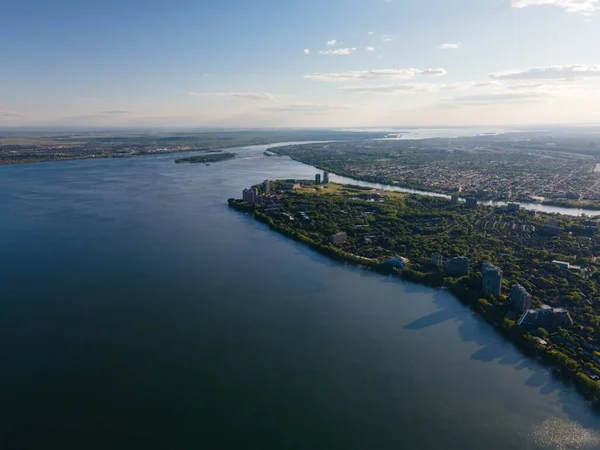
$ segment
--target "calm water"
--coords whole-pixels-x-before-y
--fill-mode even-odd
[[[313,176],[314,169],[285,158],[263,158],[261,146],[240,151],[241,158],[212,165],[175,165],[171,156],[38,164],[0,167],[0,449],[197,449],[202,448],[281,449],[576,449],[600,448],[600,422],[573,389],[553,379],[547,370],[527,360],[449,295],[336,263],[268,230],[247,216],[228,209],[224,201],[252,183],[268,178]]]

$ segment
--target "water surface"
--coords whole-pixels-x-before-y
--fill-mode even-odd
[[[334,262],[270,230],[248,216],[227,209],[226,198],[241,195],[241,189],[265,179],[313,177],[314,168],[283,158],[263,156],[264,146],[240,150],[240,158],[208,166],[173,164],[174,156],[76,161],[0,167],[0,389],[0,449],[74,448],[151,449],[231,448],[282,449],[332,448],[349,449],[528,449],[599,448],[599,419],[572,388],[553,378],[548,370],[528,360],[450,295]]]

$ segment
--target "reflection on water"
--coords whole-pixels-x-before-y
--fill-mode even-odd
[[[597,432],[583,428],[582,426],[572,421],[556,418],[551,418],[546,420],[534,430],[533,435],[536,443],[544,448],[560,450],[581,449],[596,449],[600,447],[600,436]]]

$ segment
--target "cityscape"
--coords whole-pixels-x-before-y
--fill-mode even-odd
[[[520,201],[586,207],[600,207],[600,159],[595,152],[596,147],[595,134],[590,134],[588,140],[576,134],[558,137],[554,134],[536,133],[520,133],[512,135],[483,136],[448,139],[403,140],[391,139],[385,140],[342,142],[281,147],[274,150],[278,154],[285,155],[306,163],[330,170],[337,174],[359,179],[411,188],[485,200]]]
[[[480,206],[474,197],[460,203],[455,195],[448,200],[382,191],[371,188],[330,183],[328,171],[315,174],[314,180],[292,179],[263,182],[243,191],[241,200],[229,199],[230,206],[249,212],[278,231],[306,243],[327,254],[380,271],[392,271],[405,279],[449,289],[460,298],[471,303],[472,307],[498,328],[511,333],[514,339],[531,339],[530,348],[573,376],[583,376],[592,381],[600,380],[600,347],[597,343],[595,305],[600,292],[596,286],[598,269],[596,262],[600,247],[591,239],[598,231],[598,220],[581,217],[566,218],[524,210],[517,202],[501,207]],[[562,358],[581,365],[581,372],[568,372]],[[572,255],[571,263],[557,258]],[[412,231],[400,224],[406,220]]]

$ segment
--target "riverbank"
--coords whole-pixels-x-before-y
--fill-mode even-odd
[[[231,208],[247,213],[251,213],[255,219],[266,224],[273,230],[305,244],[312,249],[333,259],[362,267],[386,275],[392,275],[404,280],[436,288],[445,288],[464,304],[481,316],[501,334],[512,342],[525,354],[555,368],[555,372],[561,375],[565,380],[574,382],[578,389],[587,400],[595,400],[600,397],[600,385],[590,377],[597,371],[580,353],[573,354],[569,348],[570,339],[582,332],[578,324],[571,332],[561,330],[550,332],[535,330],[525,330],[515,324],[515,319],[506,317],[511,307],[506,298],[483,298],[480,293],[481,286],[478,273],[474,269],[469,276],[458,278],[449,278],[437,269],[425,269],[417,264],[401,268],[397,268],[384,263],[381,258],[366,257],[328,243],[326,236],[303,229],[296,221],[290,222],[286,225],[265,212],[263,208],[255,206],[230,198],[228,202]],[[286,194],[294,197],[294,205],[301,205],[301,209],[312,217],[317,209],[311,209],[306,196],[294,194]],[[356,206],[346,201],[346,211]],[[504,263],[508,275],[513,270]],[[324,194],[325,197],[336,197],[331,194]],[[371,216],[377,220],[377,212]],[[361,195],[353,191],[352,196]],[[398,198],[396,202],[404,201]],[[391,242],[389,235],[386,239]]]
[[[514,167],[508,174],[487,164],[478,147],[463,152],[445,152],[439,140],[431,139],[412,144],[406,148],[391,146],[379,146],[366,142],[345,142],[308,146],[291,146],[276,148],[273,152],[290,157],[295,161],[311,165],[319,169],[345,177],[372,183],[383,184],[405,189],[432,193],[449,197],[457,193],[463,198],[472,197],[481,202],[492,202],[496,203],[511,202],[537,203],[537,198],[531,198],[531,192],[536,192],[540,185],[532,182],[529,178],[514,178],[523,166],[529,166],[538,179],[548,183],[554,180],[553,189],[542,195],[546,197],[538,205],[555,206],[560,208],[581,209],[587,208],[595,214],[600,208],[600,201],[564,198],[567,194],[572,197],[573,193],[586,192],[594,186],[594,181],[588,180],[581,166],[574,166],[568,176],[562,172],[563,168],[547,163],[538,168],[539,159],[527,161],[520,158],[531,158],[509,149],[504,152],[487,150],[486,158],[501,160],[502,167]],[[561,185],[565,177],[572,176],[575,172],[579,173],[575,187]],[[464,147],[469,149],[469,139],[465,138]],[[506,189],[507,185],[514,185],[516,189]],[[458,185],[456,179],[463,179]],[[544,161],[554,161],[550,158]]]

